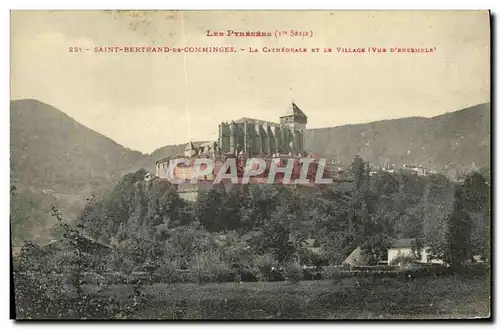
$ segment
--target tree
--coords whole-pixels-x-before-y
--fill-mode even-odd
[[[179,261],[179,265],[181,269],[186,269],[190,266],[193,256],[201,252],[215,247],[212,240],[209,238],[212,237],[197,224],[193,224],[188,226],[182,226],[169,230],[167,239],[167,243],[165,252],[169,253]]]
[[[54,207],[52,216],[57,220],[57,224],[63,231],[63,251],[67,257],[64,264],[59,265],[69,265],[63,270],[66,270],[72,284],[76,291],[78,297],[81,298],[83,291],[83,272],[87,270],[90,266],[90,260],[84,249],[84,239],[83,230],[85,226],[84,217],[80,217],[75,228],[63,220],[62,216],[58,210]]]
[[[358,156],[356,156],[353,161],[351,168],[353,179],[353,188],[348,215],[348,220],[351,224],[351,230],[355,235],[354,237],[355,245],[351,246],[353,249],[358,246],[369,250],[378,247],[372,243],[383,240],[381,236],[383,226],[379,221],[380,217],[376,215],[376,209],[377,199],[375,194],[370,189],[370,165]]]
[[[236,228],[243,232],[247,232],[252,229],[262,227],[268,222],[280,201],[285,199],[290,195],[287,190],[271,185],[252,184],[248,185],[243,185],[236,197],[237,217],[238,227]]]
[[[267,219],[263,215],[263,208],[259,205],[260,201],[259,194],[262,192],[259,186],[251,185],[243,185],[241,189],[238,194],[237,207],[238,213],[238,217],[240,224],[238,229],[242,232],[246,232],[251,229],[255,227],[260,227],[265,223]]]
[[[303,204],[298,194],[294,193],[287,199],[283,198],[272,214],[269,220],[260,228],[259,233],[251,240],[251,245],[257,254],[262,255],[269,252],[280,264],[286,263],[298,258],[297,252],[301,249],[308,231],[304,227],[304,219],[302,209]]]
[[[454,185],[445,177],[441,175],[433,175],[428,177],[428,182],[425,188],[422,205],[422,225],[423,239],[425,244],[430,247],[433,256],[439,259],[444,259],[447,257],[449,244],[448,243],[449,229],[448,216],[453,209],[454,195]]]
[[[463,184],[465,209],[471,218],[471,243],[470,247],[472,253],[481,255],[489,259],[490,251],[491,223],[491,214],[490,203],[491,199],[490,192],[490,186],[488,181],[489,171],[485,173],[474,172],[468,175]]]
[[[60,308],[60,304],[52,297],[60,294],[62,283],[58,277],[51,275],[52,270],[44,260],[44,254],[40,247],[31,241],[26,241],[19,256],[15,259],[13,268],[14,276],[15,299],[16,315],[16,319],[26,319],[47,318],[51,311],[55,309],[61,314],[65,314]]]
[[[210,232],[217,232],[234,229],[238,226],[236,204],[230,194],[226,193],[225,189],[219,188],[213,188],[207,192],[200,194],[195,204],[195,217],[206,230]]]
[[[448,253],[447,257],[451,264],[458,264],[464,261],[470,254],[471,223],[471,219],[469,215],[465,210],[465,202],[464,198],[463,187],[457,186],[455,193],[455,199],[452,212],[448,219],[449,230],[448,233]]]
[[[489,211],[489,203],[490,189],[486,179],[478,172],[474,172],[466,176],[463,186],[463,196],[464,206],[466,211],[475,212]]]
[[[411,238],[422,239],[424,238],[423,225],[424,210],[422,204],[417,206],[408,208],[402,213],[392,215],[395,216],[394,234],[392,235],[396,238]]]
[[[147,191],[142,193],[139,204],[142,205],[144,210],[141,216],[145,216],[146,223],[145,224],[149,226],[156,226],[162,224],[169,226],[177,226],[182,223],[181,214],[181,210],[184,206],[182,201],[174,188],[170,184],[162,182],[155,182]],[[146,189],[139,189],[140,192]]]

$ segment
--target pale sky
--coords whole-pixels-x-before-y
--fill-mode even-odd
[[[309,116],[308,128],[327,127],[412,116],[433,116],[490,101],[490,44],[489,13],[485,11],[376,11],[299,12],[295,11],[252,12],[246,11],[131,12],[127,11],[13,11],[11,15],[11,99],[34,98],[57,107],[81,123],[113,139],[123,145],[146,153],[164,145],[182,143],[191,140],[216,140],[218,123],[246,116],[275,122],[292,100]],[[69,53],[68,47],[92,48],[96,46],[190,46],[281,47],[328,48],[345,47],[401,47],[436,48],[431,54],[366,53],[313,53],[279,54],[238,52],[197,54],[169,53]],[[223,37],[206,37],[206,29],[214,30],[259,31],[296,30],[314,32],[312,37],[251,38]]]

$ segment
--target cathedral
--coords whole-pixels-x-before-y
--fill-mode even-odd
[[[307,117],[301,109],[293,102],[279,119],[279,123],[259,120],[244,117],[229,123],[220,123],[218,131],[219,135],[217,143],[221,153],[226,154],[242,155],[248,157],[269,157],[281,154],[294,155],[304,155],[304,137],[307,121]]]
[[[280,118],[280,123],[259,120],[244,117],[232,122],[219,124],[218,130],[219,136],[217,141],[198,143],[189,142],[186,147],[183,155],[178,154],[172,158],[179,158],[184,157],[189,159],[193,159],[197,157],[206,157],[214,159],[237,156],[250,157],[261,157],[266,158],[284,156],[291,156],[296,157],[305,156],[304,143],[304,138],[307,122],[307,117],[304,113],[293,101],[292,103]],[[156,176],[162,178],[166,178],[167,172],[168,164],[172,157],[156,161]]]
[[[156,162],[156,177],[166,180],[171,160],[175,158],[188,158],[188,162],[176,166],[173,171],[174,177],[188,180],[192,178],[195,158],[210,158],[216,160],[216,168],[218,162],[231,157],[245,158],[254,157],[268,158],[284,156],[289,157],[296,157],[305,156],[304,145],[304,137],[307,121],[307,117],[304,112],[293,102],[279,119],[279,123],[259,120],[244,117],[229,123],[220,123],[218,131],[219,135],[217,141],[198,143],[189,142],[184,150],[184,154],[166,158]],[[212,184],[205,184],[201,181],[194,184],[187,181],[178,185],[179,196],[188,201],[195,201],[200,190],[213,188]],[[212,181],[217,173],[206,175],[204,182]]]

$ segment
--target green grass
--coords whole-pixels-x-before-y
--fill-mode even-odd
[[[390,318],[407,319],[488,317],[490,313],[490,283],[489,278],[464,279],[456,277],[444,277],[442,278],[425,278],[409,282],[396,279],[388,279],[373,281],[369,279],[359,280],[352,278],[344,279],[337,283],[326,281],[304,281],[297,284],[282,282],[233,283],[199,285],[195,284],[158,284],[142,287],[147,297],[147,304],[144,309],[131,317],[139,319],[386,319]],[[124,296],[131,292],[132,287],[124,285],[117,285],[102,293]]]

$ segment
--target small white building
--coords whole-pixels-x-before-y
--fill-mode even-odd
[[[433,258],[429,247],[424,246],[419,250],[416,249],[416,239],[400,239],[393,242],[392,245],[388,249],[388,264],[392,264],[394,260],[400,257],[413,257],[417,262],[424,263],[432,263],[441,264],[444,262],[441,260]]]

